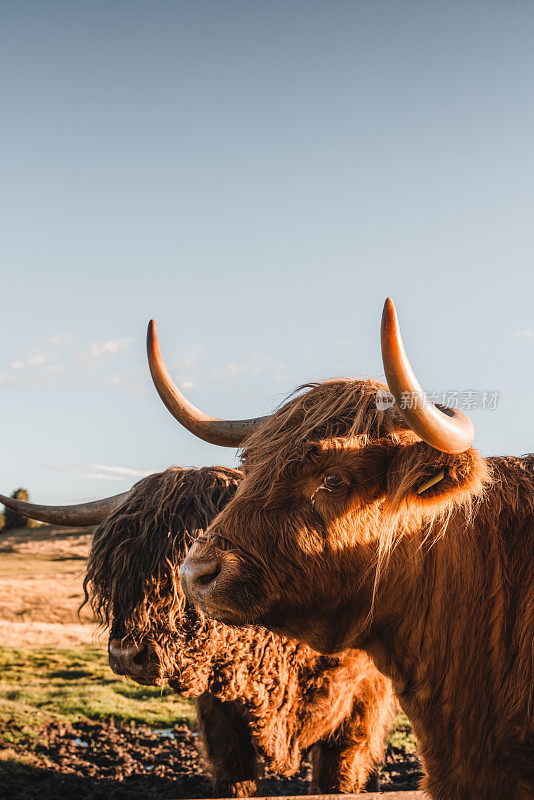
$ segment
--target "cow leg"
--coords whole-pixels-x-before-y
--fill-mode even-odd
[[[244,797],[256,795],[258,772],[258,759],[253,745],[249,727],[235,703],[230,702],[224,703],[209,693],[205,693],[195,701],[199,724],[202,749],[212,778],[214,795],[222,797]]]
[[[310,794],[337,794],[358,792],[365,787],[368,775],[373,766],[371,759],[366,758],[365,748],[357,745],[350,745],[344,746],[334,741],[321,741],[314,745],[312,752],[312,781],[310,789]]]
[[[385,702],[374,705],[356,702],[350,718],[344,720],[338,728],[314,745],[311,752],[312,762],[312,783],[310,789],[311,794],[325,794],[350,793],[362,791],[366,788],[371,791],[376,790],[377,777],[376,772],[377,764],[383,760],[387,736],[393,721],[394,711],[392,702]]]

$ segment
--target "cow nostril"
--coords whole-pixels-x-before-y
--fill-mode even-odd
[[[149,659],[149,655],[148,648],[145,646],[139,648],[138,652],[133,656],[133,663],[137,666],[144,666],[148,663]]]
[[[121,640],[111,639],[109,643],[109,659],[111,668],[118,674],[135,676],[141,674],[150,664],[152,655],[148,646],[143,644],[139,645],[129,644],[124,644]]]
[[[221,564],[217,562],[208,565],[200,571],[195,575],[195,579],[199,584],[203,586],[207,585],[217,578],[221,571]]]
[[[205,561],[188,556],[182,564],[180,571],[180,576],[182,584],[186,597],[193,603],[200,601],[200,596],[205,597],[218,577],[223,571],[224,564],[221,560],[216,558],[211,560]]]

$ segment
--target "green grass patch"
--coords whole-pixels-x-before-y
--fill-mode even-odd
[[[414,754],[417,750],[417,743],[408,719],[404,713],[399,711],[396,716],[393,729],[389,738],[389,744],[396,752],[406,754]]]
[[[26,751],[32,751],[39,743],[39,731],[53,719],[61,719],[76,723],[79,719],[105,721],[113,719],[116,723],[141,724],[159,728],[169,728],[178,722],[197,723],[192,702],[175,694],[168,688],[141,686],[114,675],[107,664],[107,655],[99,647],[87,645],[72,649],[15,649],[0,647],[0,741],[4,749],[23,744]],[[416,742],[405,714],[398,712],[389,742],[396,752],[410,754],[416,751]]]
[[[70,650],[40,649],[25,650],[0,647],[0,729],[4,743],[15,743],[26,738],[52,719],[62,719],[75,722],[81,719],[96,720],[114,720],[118,723],[143,724],[153,727],[170,727],[179,721],[196,722],[192,702],[175,694],[168,688],[140,686],[114,675],[107,664],[107,655],[95,646],[82,646]]]

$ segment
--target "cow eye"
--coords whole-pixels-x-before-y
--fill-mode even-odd
[[[324,487],[330,490],[338,489],[346,482],[344,478],[340,475],[336,473],[330,473],[325,475],[323,479],[323,483]]]

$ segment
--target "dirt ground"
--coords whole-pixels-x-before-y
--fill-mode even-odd
[[[52,800],[70,798],[81,800],[152,800],[169,800],[173,798],[205,798],[214,796],[197,748],[197,733],[184,724],[167,730],[159,730],[142,727],[116,727],[112,724],[82,722],[76,725],[54,724],[45,729],[44,743],[22,764],[10,765],[9,761],[0,762],[5,796],[19,800]],[[372,788],[384,791],[416,789],[421,775],[417,756],[400,753],[390,743],[385,764]],[[305,761],[298,774],[291,778],[278,777],[267,771],[260,787],[262,794],[274,796],[308,793],[311,772],[309,761]]]

